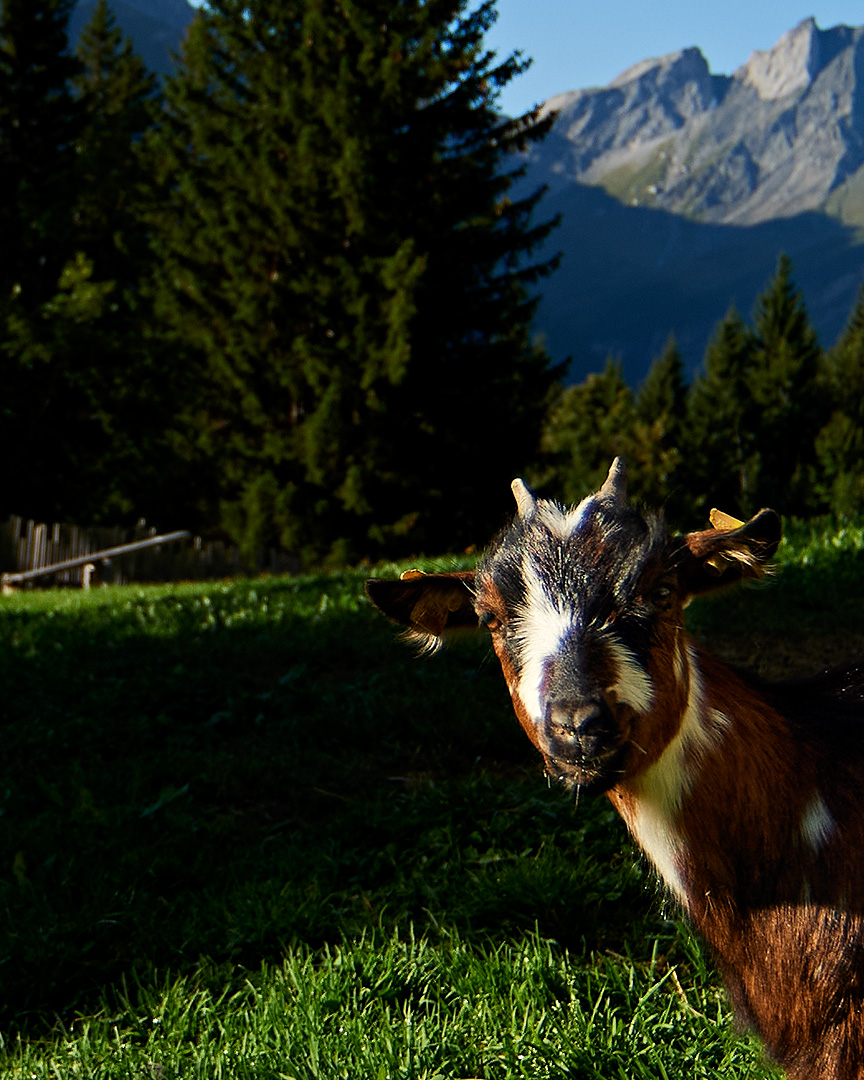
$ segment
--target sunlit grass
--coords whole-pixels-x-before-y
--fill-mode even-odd
[[[8,1076],[23,1077],[113,1077],[139,1076],[222,1078],[290,1077],[299,1080],[323,1077],[458,1078],[679,1077],[765,1076],[755,1042],[731,1036],[723,999],[695,952],[695,969],[685,970],[686,991],[676,968],[656,953],[640,963],[623,956],[597,956],[577,961],[554,943],[529,933],[517,943],[468,942],[453,932],[434,942],[416,938],[410,929],[387,936],[363,934],[355,941],[313,951],[295,944],[278,964],[265,964],[255,971],[231,972],[202,965],[197,974],[170,981],[120,984],[96,1015],[78,1017],[46,1039],[20,1042],[8,1049]]]

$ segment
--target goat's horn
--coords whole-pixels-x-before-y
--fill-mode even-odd
[[[613,502],[624,503],[626,499],[627,472],[625,463],[621,457],[616,457],[611,464],[606,480],[598,492],[598,496]]]
[[[533,513],[536,507],[535,497],[520,478],[515,478],[510,486],[516,499],[518,514],[520,518],[525,519],[529,518]]]

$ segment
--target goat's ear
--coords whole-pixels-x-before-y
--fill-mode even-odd
[[[473,591],[474,571],[467,571],[437,574],[425,574],[419,571],[407,571],[400,580],[371,579],[366,582],[366,594],[373,605],[384,614],[407,628],[409,638],[417,641],[428,649],[435,650],[446,632],[457,629],[478,628],[478,619],[473,606]]]
[[[685,538],[686,547],[680,569],[681,580],[685,594],[695,596],[746,578],[760,578],[766,573],[766,565],[776,552],[781,538],[781,524],[779,516],[773,510],[763,509],[747,522],[736,524],[734,520],[712,510],[712,519],[718,523],[714,528],[688,534]]]

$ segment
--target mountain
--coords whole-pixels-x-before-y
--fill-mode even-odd
[[[860,74],[864,71],[864,29],[841,26],[822,32],[811,17],[783,36],[769,52],[757,52],[731,77],[711,75],[703,54],[694,47],[631,67],[604,89],[578,91],[552,98],[542,110],[558,112],[555,130],[564,140],[545,147],[544,166],[561,182],[568,180],[599,186],[625,203],[655,207],[701,221],[749,225],[823,208],[827,199],[840,188],[864,182],[864,97]]]
[[[532,153],[525,184],[549,186],[544,212],[561,211],[565,223],[551,242],[565,252],[561,270],[545,284],[537,324],[556,360],[572,356],[571,378],[580,378],[612,352],[621,356],[628,377],[638,380],[670,332],[674,332],[691,367],[697,364],[713,327],[733,302],[746,317],[783,251],[791,256],[812,317],[826,344],[836,337],[855,298],[864,260],[864,29],[841,26],[822,31],[810,17],[782,36],[771,50],[756,53],[731,76],[713,75],[700,49],[690,48],[632,66],[607,86],[556,95],[542,107],[558,115],[549,138]]]
[[[135,48],[145,61],[150,69],[159,74],[168,74],[173,66],[171,55],[179,50],[184,31],[194,15],[195,9],[185,0],[110,0],[110,6],[120,26],[132,40]],[[70,18],[69,27],[69,40],[76,41],[83,27],[91,19],[97,0],[78,0]]]

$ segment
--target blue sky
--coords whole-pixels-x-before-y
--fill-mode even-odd
[[[503,112],[516,116],[558,92],[606,84],[636,61],[695,45],[700,47],[714,73],[728,74],[745,62],[753,49],[769,49],[783,33],[811,15],[822,30],[838,24],[864,25],[864,0],[805,0],[801,4],[784,0],[498,0],[499,21],[487,37],[487,44],[502,56],[518,49],[534,60],[532,68],[503,91],[499,105]]]

